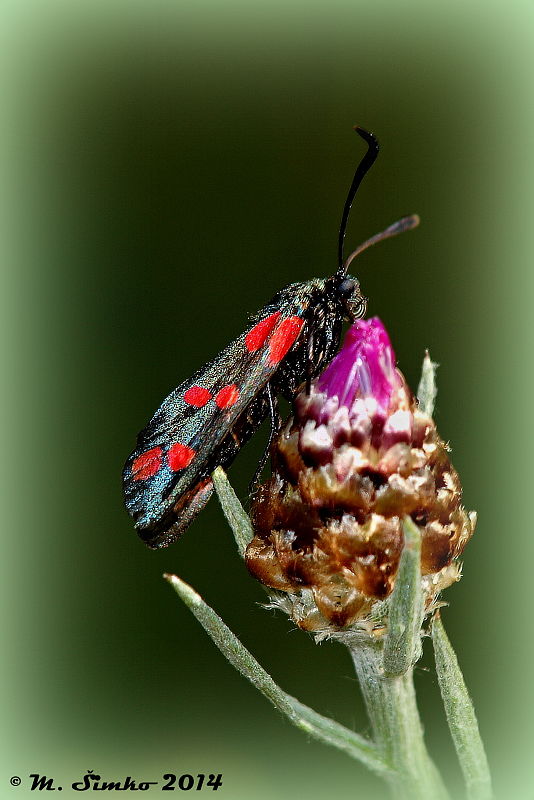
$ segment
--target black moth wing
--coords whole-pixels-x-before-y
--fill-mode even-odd
[[[126,507],[134,519],[136,530],[149,546],[156,548],[166,546],[177,538],[206,503],[213,489],[210,477],[211,471],[220,463],[225,467],[233,460],[241,445],[258,427],[268,410],[264,387],[283,364],[287,353],[302,346],[302,333],[311,298],[319,289],[314,282],[288,286],[254,317],[254,324],[228,346],[214,359],[177,387],[163,402],[145,429],[139,434],[136,448],[127,460],[123,475]]]

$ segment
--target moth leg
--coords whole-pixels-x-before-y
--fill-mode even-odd
[[[314,344],[313,327],[309,326],[305,345],[306,347],[306,361],[305,365],[306,383],[306,395],[310,396],[311,388],[311,382],[313,377],[314,365]]]
[[[348,302],[348,301],[344,300],[343,302],[343,306],[346,314],[346,317],[351,324],[353,324],[359,316],[356,315],[353,311]]]
[[[260,480],[261,474],[268,460],[271,446],[275,438],[278,434],[280,430],[282,421],[278,409],[278,398],[273,392],[269,382],[265,389],[265,393],[267,401],[270,420],[271,424],[269,437],[265,448],[253,477],[249,484],[248,489],[249,494],[253,494],[257,488]]]
[[[273,392],[270,384],[267,384],[266,390],[268,402],[271,425],[271,433],[269,439],[269,445],[271,444],[273,439],[280,432],[282,425],[282,419],[279,412],[278,399],[277,395]]]

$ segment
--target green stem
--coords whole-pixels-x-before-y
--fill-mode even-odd
[[[349,646],[373,731],[374,742],[379,748],[385,761],[394,769],[394,776],[389,782],[393,797],[399,800],[445,800],[448,796],[440,776],[427,751],[417,707],[413,682],[413,671],[411,667],[402,675],[387,675],[383,668],[383,643],[362,641]]]

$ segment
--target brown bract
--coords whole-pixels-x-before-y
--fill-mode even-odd
[[[475,515],[469,515],[461,504],[461,487],[458,475],[450,463],[445,443],[440,439],[432,419],[419,409],[400,373],[400,381],[387,414],[380,413],[371,400],[358,400],[350,410],[313,389],[309,397],[302,393],[295,402],[296,416],[289,421],[273,446],[273,477],[260,487],[254,499],[252,513],[255,536],[246,551],[246,563],[252,575],[271,588],[295,595],[291,614],[299,626],[310,629],[332,626],[340,628],[367,617],[374,603],[392,592],[403,546],[402,518],[408,514],[422,532],[421,568],[426,605],[430,605],[439,591],[458,579],[459,567],[454,563],[474,530]],[[315,605],[313,612],[299,600],[303,590],[311,591]]]

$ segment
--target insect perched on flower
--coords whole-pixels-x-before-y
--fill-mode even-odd
[[[366,303],[356,279],[347,274],[349,265],[358,254],[375,243],[416,226],[420,220],[414,215],[405,217],[360,245],[348,258],[344,259],[344,239],[349,212],[358,186],[378,155],[378,142],[372,134],[356,126],[355,131],[367,142],[368,150],[357,167],[343,210],[338,240],[338,269],[332,276],[289,285],[282,289],[252,319],[252,325],[214,359],[177,387],[163,402],[145,429],[139,434],[136,448],[127,460],[123,475],[126,507],[133,518],[138,535],[152,548],[165,547],[180,536],[207,502],[213,491],[211,474],[216,465],[227,467],[264,419],[270,414],[273,431],[277,428],[276,396],[280,394],[290,400],[303,381],[308,385],[333,357],[339,345],[343,322],[364,316]]]
[[[339,352],[307,392],[301,391],[293,401],[294,413],[272,445],[273,475],[255,494],[252,511],[255,536],[245,552],[249,571],[267,586],[287,594],[277,601],[301,627],[316,631],[336,630],[351,624],[372,631],[378,602],[392,593],[404,544],[403,521],[408,516],[420,532],[422,589],[426,608],[430,607],[439,592],[459,579],[458,559],[475,528],[476,516],[463,508],[460,479],[449,459],[447,445],[441,440],[432,417],[420,407],[395,363],[395,356],[387,331],[378,317],[353,323]]]

